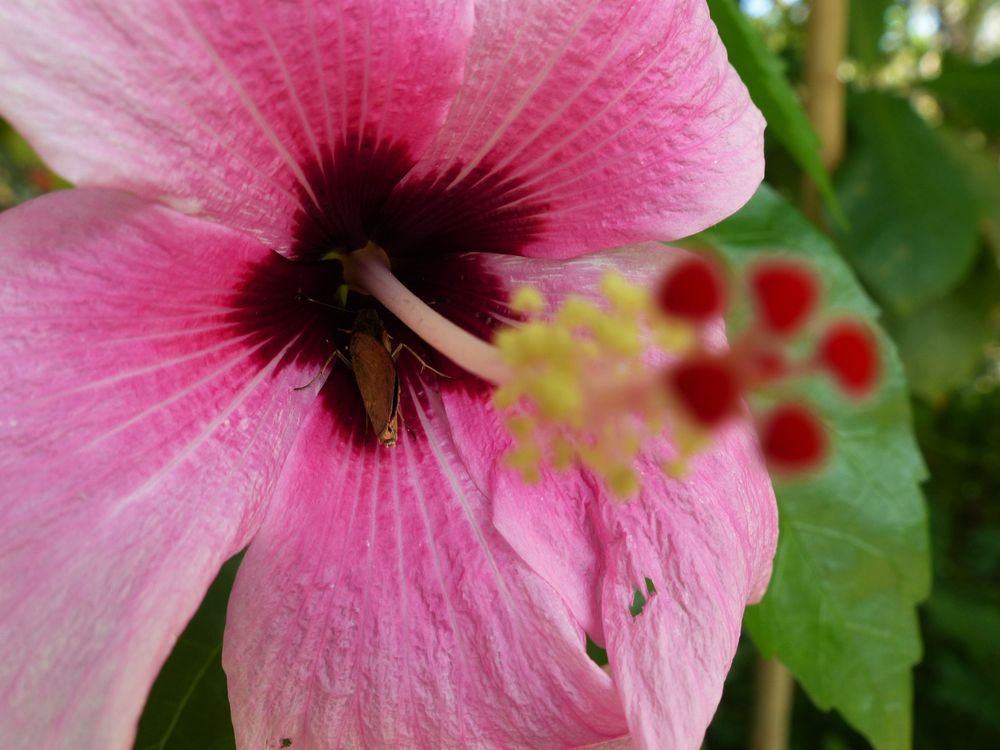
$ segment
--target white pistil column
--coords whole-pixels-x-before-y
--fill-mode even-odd
[[[469,372],[496,386],[510,381],[510,372],[499,351],[491,344],[462,329],[434,310],[409,290],[391,273],[389,260],[385,252],[370,242],[366,247],[352,253],[343,260],[345,281],[351,288],[374,297],[425,342]]]

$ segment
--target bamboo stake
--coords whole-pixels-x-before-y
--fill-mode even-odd
[[[848,14],[848,0],[812,0],[807,30],[807,45],[805,63],[805,81],[807,93],[806,111],[821,141],[821,158],[828,171],[833,171],[843,159],[846,140],[845,87],[838,77],[838,68],[846,55]],[[802,208],[815,222],[820,223],[822,218],[821,203],[815,186],[806,178],[802,198]]]
[[[794,681],[788,669],[777,659],[764,660],[758,656],[755,668],[754,692],[755,700],[751,741],[750,747],[754,750],[785,750],[788,746],[788,740],[794,693]]]

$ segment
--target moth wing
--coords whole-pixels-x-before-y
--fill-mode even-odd
[[[381,442],[391,439],[394,443],[399,389],[395,364],[390,353],[383,343],[367,334],[357,332],[352,335],[349,346],[351,363],[357,383],[368,418]]]

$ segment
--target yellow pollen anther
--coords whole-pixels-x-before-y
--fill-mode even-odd
[[[538,313],[544,308],[545,302],[544,297],[538,289],[528,286],[518,288],[513,296],[511,302],[511,306],[515,311],[523,313]]]
[[[632,284],[619,274],[607,274],[601,281],[602,299],[599,304],[575,295],[568,296],[559,308],[545,311],[545,298],[536,288],[522,288],[515,293],[510,306],[528,317],[523,324],[497,332],[494,342],[512,375],[495,392],[494,405],[508,412],[506,425],[515,442],[506,462],[527,481],[538,481],[545,466],[561,472],[577,465],[596,473],[616,497],[627,498],[639,490],[639,473],[635,468],[645,448],[660,438],[665,428],[673,435],[677,456],[669,462],[652,454],[649,465],[659,465],[669,474],[679,469],[705,437],[690,430],[665,394],[665,369],[672,356],[696,344],[693,330],[661,315],[647,290]]]
[[[536,428],[535,422],[529,417],[525,415],[515,415],[507,418],[505,424],[507,428],[515,438],[522,440],[526,440],[531,437]]]
[[[553,468],[557,471],[567,471],[573,464],[575,455],[573,447],[570,442],[560,435],[556,435],[552,439],[550,447],[552,453],[551,460]]]
[[[520,473],[525,482],[532,484],[539,482],[541,478],[541,473],[540,469],[542,456],[541,450],[533,441],[527,440],[520,443],[517,448],[508,453],[505,459],[508,465]]]
[[[575,424],[579,421],[578,417],[582,404],[582,395],[576,383],[570,378],[561,373],[549,371],[543,374],[534,380],[529,392],[534,399],[542,416],[549,420],[566,422]]]
[[[594,333],[602,345],[611,350],[626,356],[634,355],[641,351],[642,347],[639,331],[632,322],[613,319],[603,319],[595,324]]]
[[[629,283],[622,275],[615,273],[608,273],[602,280],[602,291],[609,301],[625,315],[632,316],[649,309],[651,305],[651,299],[647,290]]]
[[[669,477],[676,479],[683,479],[687,474],[689,470],[689,463],[687,458],[682,458],[678,457],[664,462],[662,469]]]
[[[657,332],[656,344],[665,351],[680,354],[684,354],[692,350],[696,343],[696,337],[694,329],[688,325],[682,324],[667,328]]]
[[[588,301],[574,295],[570,295],[559,310],[558,321],[569,328],[587,327],[603,315],[598,308]]]
[[[628,497],[633,495],[639,490],[639,483],[635,471],[629,466],[616,466],[610,471],[607,481],[614,494],[619,497]]]

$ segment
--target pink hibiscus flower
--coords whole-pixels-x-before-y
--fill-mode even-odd
[[[584,471],[548,476],[528,487],[499,460],[511,443],[483,382],[450,365],[383,310],[388,332],[452,378],[441,378],[407,353],[400,354],[399,443],[390,449],[375,439],[350,370],[334,361],[326,378],[315,378],[332,351],[344,347],[359,296],[350,294],[347,313],[308,300],[329,300],[342,281],[342,266],[320,258],[375,242],[387,252],[396,276],[438,311],[482,338],[509,319],[512,290],[530,282],[554,300],[595,287],[609,268],[650,286],[677,254],[640,241],[676,239],[717,221],[747,200],[762,176],[761,119],[729,65],[703,0],[268,0],[6,0],[0,7],[0,110],[77,189],[46,196],[0,215],[1,391],[0,396],[0,725],[13,748],[126,748],[156,672],[223,561],[249,544],[231,596],[223,656],[239,747],[352,748],[557,748],[587,746],[627,736],[640,748],[697,748],[713,712],[738,639],[743,608],[766,587],[777,534],[774,498],[748,428],[734,425],[697,459],[685,480],[667,479],[648,457],[638,497],[621,505]],[[611,668],[601,670],[584,653],[586,635],[607,648]],[[628,608],[648,579],[656,586],[641,615]]]

